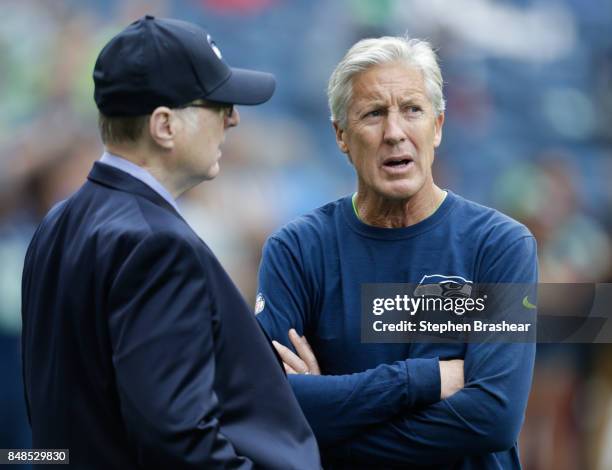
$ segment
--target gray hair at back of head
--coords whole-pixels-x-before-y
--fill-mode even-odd
[[[151,115],[129,116],[120,116],[112,117],[106,116],[100,112],[98,119],[98,127],[103,144],[134,144],[141,140],[148,126]],[[175,109],[175,113],[182,118],[185,123],[194,131],[198,128],[197,112],[196,108],[187,107]],[[196,100],[194,103],[200,102],[202,100]]]
[[[352,78],[357,74],[373,66],[390,62],[399,61],[422,70],[426,91],[434,109],[436,116],[440,115],[445,109],[445,101],[443,95],[443,80],[435,51],[427,41],[405,37],[386,37],[365,39],[361,40],[351,47],[344,57],[336,67],[329,80],[327,93],[332,122],[337,122],[341,128],[346,128],[348,107],[352,96]]]

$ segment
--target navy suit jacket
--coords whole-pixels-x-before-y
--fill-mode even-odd
[[[22,309],[23,323],[23,374],[34,448],[69,448],[71,464],[82,468],[119,469],[144,467],[157,468],[226,468],[307,469],[320,467],[317,445],[270,344],[241,295],[208,247],[162,197],[134,177],[107,165],[96,162],[85,184],[72,196],[54,207],[39,226],[27,251],[23,275]]]

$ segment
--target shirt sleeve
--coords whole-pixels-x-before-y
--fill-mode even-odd
[[[389,465],[423,464],[436,465],[454,462],[467,456],[503,451],[511,448],[515,444],[522,424],[532,378],[535,355],[535,342],[525,343],[475,343],[467,345],[464,361],[465,387],[447,399],[414,412],[404,413],[386,423],[372,427],[360,436],[333,448],[329,455],[337,459]],[[534,286],[537,282],[537,259],[535,238],[528,236],[515,241],[497,257],[492,257],[485,267],[481,278],[489,282],[520,283]]]
[[[221,409],[214,389],[215,369],[215,357],[213,341],[214,309],[208,293],[205,273],[194,248],[178,237],[166,234],[153,234],[138,243],[125,260],[111,284],[108,309],[108,320],[118,392],[122,414],[128,433],[136,448],[139,464],[144,467],[185,468],[253,468],[252,462],[237,453],[231,442],[221,433],[218,418]]]
[[[370,425],[383,422],[390,419],[402,410],[430,404],[440,400],[440,375],[438,358],[412,359],[386,364],[358,373],[343,375],[290,375],[289,380],[300,405],[312,428],[321,447],[326,447],[356,434]],[[265,303],[257,318],[270,337],[293,349],[288,337],[288,329],[295,328],[301,335],[305,330],[317,297],[314,286],[303,269],[299,258],[280,240],[272,237],[265,244],[259,274],[259,291]]]

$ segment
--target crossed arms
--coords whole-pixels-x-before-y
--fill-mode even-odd
[[[430,404],[401,402],[394,394],[401,395],[401,387],[394,385],[367,395],[369,404],[364,406],[362,391],[363,383],[376,383],[382,371],[397,365],[384,365],[361,373],[342,376],[318,376],[318,364],[305,339],[292,332],[290,337],[298,355],[279,343],[275,344],[285,364],[292,387],[322,447],[328,456],[375,464],[418,464],[427,461],[429,465],[451,463],[466,456],[503,451],[513,446],[522,423],[522,414],[530,383],[530,376],[522,373],[534,361],[528,344],[469,344],[465,360],[440,361],[440,384],[446,383],[446,395],[440,395],[440,400]],[[340,381],[346,388],[340,389],[332,387],[333,381]],[[298,371],[310,370],[310,374],[302,375],[292,374],[291,369]],[[507,389],[516,390],[516,397],[507,396]],[[355,384],[359,388],[351,393],[350,384]],[[500,358],[503,366],[494,366]],[[515,384],[517,376],[525,378]],[[466,380],[463,385],[464,363]],[[410,359],[404,362],[417,361],[421,359]],[[361,395],[361,400],[352,398]]]
[[[317,359],[305,336],[299,336],[295,329],[290,329],[288,336],[296,352],[274,340],[274,346],[279,354],[303,410],[312,419],[311,423],[322,446],[330,445],[354,435],[361,427],[382,422],[391,418],[403,409],[411,409],[447,398],[464,387],[463,360],[458,359],[443,361],[435,359],[415,359],[390,365],[384,364],[365,372],[347,375],[322,375]],[[370,406],[363,406],[364,395],[369,397]],[[297,377],[301,373],[306,377]],[[407,373],[404,377],[404,366]]]

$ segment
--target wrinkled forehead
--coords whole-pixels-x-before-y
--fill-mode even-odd
[[[374,65],[365,70],[354,75],[351,81],[352,90],[351,97],[351,105],[372,101],[386,101],[396,99],[409,99],[428,98],[423,73],[421,69],[413,65],[402,62],[391,62],[384,64]]]

